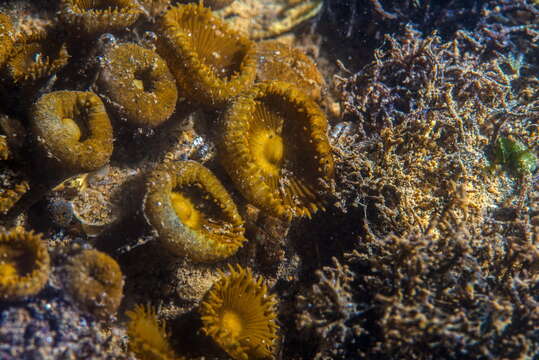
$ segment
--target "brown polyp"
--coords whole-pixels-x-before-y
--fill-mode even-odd
[[[107,32],[120,31],[133,24],[138,18],[141,12],[139,7],[134,0],[61,0],[59,17],[62,21],[69,26],[79,32],[86,35],[93,35]]]
[[[157,53],[132,43],[127,43],[112,47],[106,52],[98,81],[99,88],[117,112],[131,124],[135,126],[155,127],[167,120],[174,111],[178,95],[175,81],[165,62]]]
[[[206,295],[200,306],[199,310],[203,324],[202,330],[211,337],[234,359],[242,360],[253,359],[274,359],[276,342],[279,328],[276,322],[277,315],[275,310],[277,302],[276,296],[268,294],[268,290],[261,277],[254,277],[250,269],[245,269],[239,266],[235,267],[229,266],[230,275],[225,275],[213,285]]]
[[[324,210],[324,189],[322,182],[328,183],[332,181],[334,170],[332,154],[327,135],[327,120],[322,111],[313,100],[291,84],[278,81],[259,83],[241,96],[223,113],[221,135],[219,143],[222,164],[240,191],[248,201],[271,215],[286,219],[298,216],[310,216],[318,210]]]
[[[0,44],[3,44],[0,48],[0,66],[2,66],[10,54],[14,44],[15,33],[12,21],[10,17],[0,12]]]
[[[176,79],[180,93],[192,102],[214,107],[222,107],[229,100],[251,85],[254,81],[256,69],[255,45],[245,36],[232,30],[220,19],[212,15],[212,11],[200,4],[177,5],[166,12],[161,21],[159,31],[162,39],[158,42],[158,50],[168,64]]]
[[[33,131],[39,148],[50,158],[64,169],[74,172],[87,172],[95,170],[105,165],[109,161],[113,148],[113,137],[111,124],[103,104],[97,95],[91,92],[65,91],[56,91],[42,96],[34,105],[31,112],[31,119]]]
[[[47,32],[25,37],[18,40],[15,44],[10,56],[7,60],[5,69],[6,77],[18,84],[24,84],[48,77],[54,74],[67,65],[70,58],[66,44],[57,38],[56,32]]]
[[[50,260],[46,241],[43,240],[40,234],[36,234],[31,231],[28,232],[21,228],[15,228],[7,232],[0,232],[0,298],[11,301],[23,299],[36,294],[44,287],[48,279],[50,271]]]
[[[243,235],[244,231],[243,222],[231,197],[219,181],[208,169],[193,161],[183,161],[174,163],[157,169],[150,174],[147,181],[147,192],[144,202],[144,209],[147,220],[157,232],[162,243],[175,255],[186,256],[197,262],[212,262],[221,260],[233,255],[246,240]]]
[[[89,250],[85,250],[71,259],[70,263],[66,267],[66,287],[71,296],[79,306],[98,317],[103,318],[107,318],[115,315],[123,296],[123,289],[124,283],[122,271],[116,261],[105,253],[93,249]]]
[[[129,350],[136,354],[137,358],[141,360],[179,360],[172,349],[169,342],[169,334],[167,334],[164,323],[158,319],[155,308],[150,305],[142,305],[138,304],[131,310],[127,311],[126,314],[129,318],[127,325],[127,334],[129,337]]]
[[[293,84],[317,101],[320,102],[325,91],[325,82],[315,63],[302,51],[276,40],[269,40],[257,43],[258,68],[257,71],[257,81],[262,81],[277,80],[289,82]]]

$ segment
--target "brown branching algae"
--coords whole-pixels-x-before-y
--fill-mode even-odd
[[[48,279],[50,271],[50,261],[46,241],[42,239],[41,235],[26,231],[21,228],[16,228],[6,232],[0,232],[0,298],[4,300],[17,300],[26,298],[37,294],[45,285]]]
[[[210,10],[200,4],[176,5],[165,13],[161,21],[160,28],[160,33],[162,37],[161,45],[158,49],[167,62],[176,79],[181,96],[193,102],[211,106],[222,106],[232,97],[237,95],[252,84],[255,78],[256,67],[255,46],[247,37],[230,29],[219,19],[213,16]]]
[[[125,312],[129,319],[127,326],[127,333],[129,337],[129,349],[141,360],[167,360],[180,359],[174,353],[169,343],[167,332],[163,323],[158,318],[155,309],[150,305],[136,305],[132,310]]]
[[[45,152],[46,156],[57,162],[59,166],[70,171],[79,172],[96,170],[107,163],[111,155],[113,146],[112,129],[109,118],[102,102],[97,95],[91,92],[63,91],[56,91],[42,96],[34,105],[32,111],[32,121],[33,131],[39,146]]]
[[[246,240],[243,235],[244,229],[242,220],[231,197],[216,177],[205,167],[193,161],[172,163],[157,169],[148,176],[147,183],[147,192],[144,202],[144,209],[146,218],[156,231],[163,244],[174,254],[188,257],[197,262],[211,262],[221,260],[233,255]]]
[[[62,21],[73,29],[87,35],[93,35],[113,31],[117,31],[122,30],[134,23],[142,12],[134,0],[62,0],[60,5],[61,9],[59,14]]]
[[[255,278],[249,269],[245,269],[240,266],[236,268],[229,266],[230,274],[223,277],[214,284],[207,294],[199,309],[203,323],[203,331],[214,339],[232,358],[244,360],[251,359],[275,359],[275,348],[278,335],[278,328],[275,310],[277,300],[275,296],[269,295],[261,277]]]
[[[313,306],[306,306],[305,298],[298,299],[303,310],[298,322],[301,329],[315,327],[319,335],[318,358],[348,359],[354,354],[369,358],[392,353],[391,358],[426,358],[439,352],[443,358],[501,358],[512,357],[531,358],[539,353],[537,333],[535,325],[539,319],[535,311],[537,292],[535,288],[539,257],[536,244],[539,228],[516,220],[509,223],[506,235],[491,233],[496,221],[475,227],[461,217],[462,205],[471,200],[461,189],[454,193],[453,201],[427,231],[414,233],[403,237],[392,235],[385,238],[378,238],[369,232],[353,251],[345,255],[346,265],[324,269],[323,274],[311,293]],[[443,227],[443,236],[435,238],[431,232],[435,225]],[[328,325],[338,327],[344,323],[345,327],[333,332],[323,331]],[[327,304],[322,309],[318,304]]]
[[[307,294],[298,296],[296,305],[299,313],[296,319],[297,327],[306,332],[314,332],[319,343],[317,351],[321,355],[330,353],[335,345],[335,341],[342,343],[348,338],[356,334],[361,334],[361,326],[351,323],[359,311],[354,301],[352,286],[355,276],[348,265],[340,263],[337,259],[333,257],[333,267],[325,267],[321,270],[315,271],[319,281],[314,284]]]
[[[66,285],[71,296],[80,307],[100,318],[107,318],[114,317],[122,299],[124,282],[122,272],[117,262],[105,253],[95,250],[84,250],[79,254],[74,256],[66,267]]]
[[[340,137],[335,142],[338,164],[337,177],[344,176],[350,190],[364,199],[375,215],[374,227],[381,231],[380,235],[392,232],[403,234],[415,227],[426,229],[433,216],[445,206],[450,182],[464,184],[475,200],[468,204],[475,209],[469,212],[469,221],[481,221],[486,210],[502,197],[508,186],[485,171],[489,166],[487,146],[494,133],[493,121],[499,113],[509,112],[523,119],[524,125],[533,118],[533,106],[511,105],[515,99],[510,87],[514,76],[503,71],[504,58],[484,61],[464,55],[460,49],[465,49],[467,40],[442,43],[436,35],[422,39],[417,32],[409,29],[402,42],[389,37],[388,50],[377,50],[375,61],[362,72],[352,76],[342,83],[338,80],[342,90],[343,107],[355,120],[353,134]],[[340,163],[348,156],[354,156],[354,170],[341,168]],[[517,130],[526,138],[530,132],[529,127]],[[347,167],[353,162],[345,161]],[[364,201],[356,198],[358,204]]]
[[[333,176],[333,161],[330,147],[327,137],[327,121],[323,113],[313,100],[290,84],[276,81],[259,84],[240,96],[236,100],[224,114],[220,143],[222,164],[244,196],[254,205],[275,216],[287,219],[297,216],[310,216],[320,210],[324,210],[322,181],[329,183]]]
[[[102,67],[98,81],[100,89],[122,118],[126,119],[128,123],[134,126],[155,127],[169,118],[175,108],[178,95],[174,78],[169,71],[165,62],[154,52],[132,43],[128,43],[110,47],[104,56]]]

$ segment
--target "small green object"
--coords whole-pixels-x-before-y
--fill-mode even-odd
[[[498,137],[494,151],[494,162],[502,165],[518,175],[532,174],[537,169],[538,159],[531,149],[528,149],[525,144],[519,141],[505,137]]]

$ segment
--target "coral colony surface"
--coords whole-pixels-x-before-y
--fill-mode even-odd
[[[13,0],[0,2],[0,360],[67,359],[539,359],[539,2],[535,0],[183,0]]]

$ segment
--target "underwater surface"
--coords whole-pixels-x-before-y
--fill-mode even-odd
[[[0,2],[0,360],[24,359],[538,359],[539,353],[539,2],[535,0],[203,0],[6,0]]]

